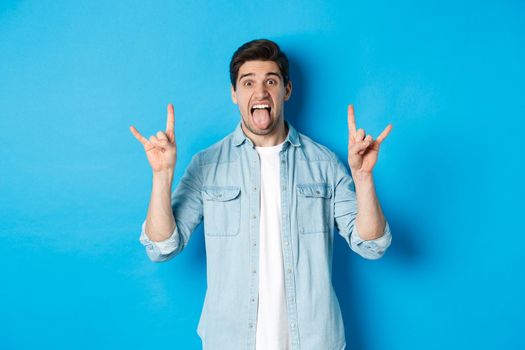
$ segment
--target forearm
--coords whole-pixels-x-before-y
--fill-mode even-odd
[[[145,229],[146,234],[151,241],[159,242],[168,239],[175,228],[175,220],[171,205],[171,196],[173,177],[173,169],[160,172],[153,172],[152,191],[147,215]]]
[[[372,173],[368,173],[366,174],[357,174],[353,175],[356,191],[358,212],[356,220],[357,230],[361,238],[365,240],[371,240],[379,238],[383,235],[385,227],[385,219],[378,199],[376,193]]]

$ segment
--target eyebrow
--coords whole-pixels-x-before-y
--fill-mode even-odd
[[[265,77],[271,76],[275,76],[281,79],[281,77],[279,73],[275,72],[269,72],[267,73],[266,73]],[[248,73],[244,74],[239,77],[239,81],[246,77],[251,76],[255,76],[255,73]]]

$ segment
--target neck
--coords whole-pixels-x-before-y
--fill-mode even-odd
[[[258,135],[251,132],[245,127],[243,121],[241,124],[242,129],[247,137],[252,141],[255,146],[260,147],[268,147],[275,146],[284,142],[288,133],[288,129],[285,124],[282,118],[281,121],[278,125],[274,131],[267,135]]]

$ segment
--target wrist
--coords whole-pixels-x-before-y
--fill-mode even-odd
[[[354,183],[358,184],[373,183],[373,177],[372,172],[366,172],[356,171],[352,171],[352,176]]]
[[[167,169],[159,171],[154,171],[153,174],[153,183],[156,184],[160,184],[169,185],[170,188],[173,181],[173,179],[174,169]]]

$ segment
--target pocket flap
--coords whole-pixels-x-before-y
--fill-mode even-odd
[[[312,184],[297,184],[297,190],[300,195],[308,197],[331,198],[332,196],[332,188],[328,184],[322,183],[316,183]]]
[[[202,193],[204,200],[219,201],[228,201],[234,199],[238,197],[240,193],[240,187],[228,186],[229,187],[207,186],[203,188]]]

